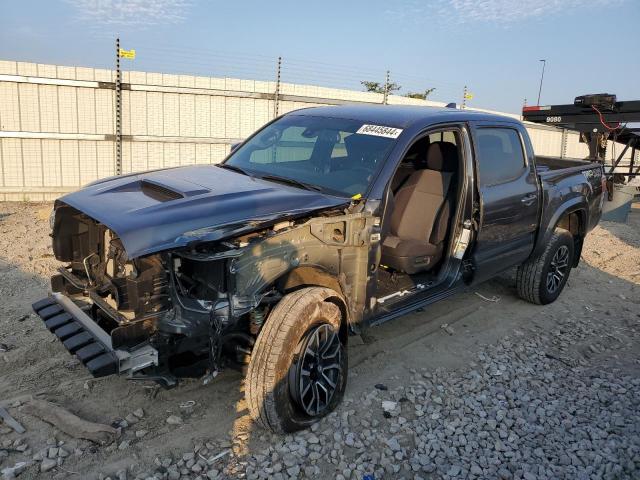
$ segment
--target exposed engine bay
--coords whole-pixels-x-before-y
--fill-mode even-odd
[[[106,226],[68,205],[60,204],[56,209],[52,224],[54,253],[57,259],[67,263],[52,280],[52,290],[71,300],[102,330],[111,337],[111,348],[117,352],[125,351],[131,353],[124,363],[120,358],[118,371],[105,370],[106,374],[115,373],[128,374],[130,378],[155,380],[166,386],[174,386],[177,377],[196,377],[217,372],[223,365],[242,369],[247,364],[256,338],[270,310],[287,290],[311,280],[307,277],[319,274],[310,265],[322,265],[337,275],[344,260],[357,261],[366,273],[367,248],[356,248],[362,256],[338,254],[336,247],[354,243],[363,246],[362,233],[347,226],[353,224],[361,228],[367,224],[362,217],[335,223],[331,217],[345,213],[336,210],[320,218],[283,221],[262,229],[217,242],[196,242],[188,248],[180,248],[130,259],[120,238]],[[287,238],[287,233],[297,229],[295,242]],[[303,224],[308,232],[306,236],[300,230]],[[347,238],[348,233],[357,233],[357,237]],[[306,237],[309,248],[303,249]]]

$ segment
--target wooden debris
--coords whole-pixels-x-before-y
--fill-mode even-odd
[[[90,422],[80,418],[67,410],[59,406],[48,401],[33,399],[22,407],[22,411],[37,417],[55,426],[63,432],[75,438],[80,438],[104,445],[112,442],[119,436],[119,431],[111,426]]]

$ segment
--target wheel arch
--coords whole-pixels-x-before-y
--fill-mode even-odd
[[[572,235],[574,239],[574,257],[573,266],[578,266],[582,248],[583,240],[586,234],[587,223],[588,207],[582,199],[574,198],[560,206],[554,213],[547,223],[547,226],[543,234],[539,235],[537,243],[531,256],[532,259],[541,254],[544,250],[555,230],[559,227],[568,230]]]
[[[558,220],[554,228],[554,230],[559,227],[569,231],[573,237],[574,243],[574,248],[573,267],[577,267],[579,263],[584,239],[586,232],[586,221],[587,215],[585,209],[581,208],[573,210],[566,211]]]
[[[337,305],[341,312],[343,320],[340,329],[340,338],[346,346],[348,340],[350,319],[351,318],[348,303],[341,282],[336,276],[319,266],[306,265],[297,267],[285,273],[275,281],[275,288],[283,294],[291,293],[302,288],[311,287],[323,287],[334,291],[338,294],[327,299]]]

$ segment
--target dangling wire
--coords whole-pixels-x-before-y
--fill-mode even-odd
[[[592,105],[592,109],[598,113],[600,122],[607,130],[612,131],[618,130],[621,126],[621,122],[618,122],[617,126],[613,127],[607,124],[604,119],[603,115],[600,111],[596,106]]]

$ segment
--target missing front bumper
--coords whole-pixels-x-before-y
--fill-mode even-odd
[[[110,335],[69,298],[59,293],[54,294],[33,304],[32,308],[44,322],[47,328],[59,338],[67,350],[81,361],[94,377],[101,377],[114,374],[127,374],[131,375],[142,369],[158,365],[158,351],[149,345],[144,345],[129,350],[113,349]]]

